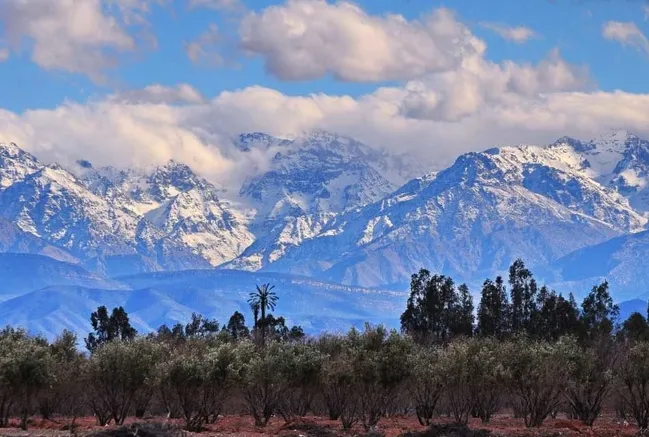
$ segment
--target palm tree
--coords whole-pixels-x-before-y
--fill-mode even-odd
[[[268,283],[256,286],[256,291],[249,294],[248,304],[249,304],[255,316],[255,328],[260,320],[262,324],[262,345],[265,341],[265,327],[264,323],[266,319],[266,310],[274,310],[279,297],[272,290],[276,287]],[[261,318],[259,321],[258,318],[259,312],[261,312]]]

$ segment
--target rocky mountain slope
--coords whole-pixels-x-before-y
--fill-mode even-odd
[[[560,290],[573,291],[579,296],[604,277],[611,279],[613,293],[622,299],[635,297],[649,289],[647,246],[649,142],[623,131],[609,132],[587,141],[564,137],[547,146],[520,145],[499,147],[461,155],[450,167],[436,173],[409,158],[381,152],[354,139],[317,130],[294,138],[278,138],[260,133],[242,134],[235,143],[240,152],[269,156],[267,164],[251,175],[234,195],[177,161],[146,169],[96,168],[86,160],[67,170],[55,164],[46,165],[14,144],[0,144],[0,243],[0,252],[43,255],[73,264],[95,279],[76,273],[53,275],[56,280],[33,286],[85,287],[89,290],[120,288],[106,279],[141,274],[149,281],[125,285],[130,290],[154,289],[175,301],[182,288],[208,294],[213,280],[223,280],[224,276],[208,276],[216,272],[227,276],[230,288],[250,289],[259,275],[290,274],[345,286],[405,290],[411,274],[423,267],[475,284],[504,271],[514,258],[522,257],[533,270]],[[339,317],[339,305],[352,305],[350,311],[359,311],[360,300],[325,300],[319,309],[324,315],[319,327]],[[175,289],[164,288],[175,272],[188,270],[195,273]],[[310,281],[305,279],[289,297],[294,300]],[[60,299],[72,299],[77,287],[60,295]],[[12,296],[28,291],[17,287]],[[205,269],[206,280],[195,269]]]
[[[626,198],[616,191],[599,183],[557,156],[552,148],[521,146],[507,147],[462,155],[452,166],[433,177],[415,179],[384,199],[355,210],[344,212],[329,220],[317,234],[286,250],[282,256],[263,266],[271,270],[311,275],[339,282],[367,286],[391,284],[405,286],[411,273],[422,267],[444,272],[465,280],[480,279],[506,268],[515,257],[523,257],[532,266],[540,266],[578,249],[603,242],[613,237],[641,230],[648,220],[633,209]]]

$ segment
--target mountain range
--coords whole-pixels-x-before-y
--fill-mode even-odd
[[[202,176],[183,163],[173,161],[151,168],[98,167],[83,159],[68,168],[41,161],[15,144],[0,143],[0,276],[0,324],[21,324],[50,336],[64,327],[83,333],[90,313],[98,304],[126,305],[140,330],[146,331],[163,322],[185,321],[194,310],[223,321],[235,310],[245,310],[245,294],[260,281],[278,282],[281,313],[311,331],[345,329],[366,320],[396,326],[406,297],[410,275],[423,267],[467,283],[476,294],[483,279],[504,273],[514,259],[521,257],[541,281],[562,292],[583,296],[593,285],[606,278],[618,302],[649,297],[648,257],[649,249],[649,142],[624,131],[607,132],[585,142],[566,136],[548,145],[508,145],[460,155],[451,166],[439,171],[408,156],[391,154],[345,136],[316,130],[294,138],[279,138],[261,133],[243,133],[234,142],[239,154],[262,152],[272,158],[264,169],[247,178],[235,193]]]

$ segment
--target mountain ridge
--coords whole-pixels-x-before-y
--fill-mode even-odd
[[[406,290],[411,274],[422,268],[449,275],[459,281],[479,285],[485,278],[505,273],[509,264],[518,256],[559,291],[586,293],[595,282],[610,275],[614,296],[632,299],[649,290],[649,278],[640,273],[646,269],[645,245],[649,208],[644,199],[649,172],[649,143],[625,131],[608,132],[586,142],[565,136],[546,146],[525,145],[503,146],[460,155],[453,164],[440,171],[424,170],[404,157],[383,152],[348,137],[320,130],[286,139],[259,133],[242,134],[234,142],[241,154],[263,149],[271,158],[267,169],[246,179],[236,194],[206,179],[181,162],[173,161],[146,169],[97,168],[82,159],[71,169],[43,163],[14,144],[0,144],[0,229],[7,230],[5,238],[0,237],[0,251],[44,255],[74,264],[101,278],[142,276],[159,288],[155,278],[168,272],[192,272],[195,282],[216,269],[246,281],[278,273],[301,279],[305,290],[311,281],[364,290]],[[85,285],[60,283],[51,286]],[[184,284],[191,289],[198,282]]]

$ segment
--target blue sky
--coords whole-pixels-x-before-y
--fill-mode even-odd
[[[244,88],[253,85],[261,85],[294,95],[315,93],[362,95],[387,82],[353,83],[339,81],[329,77],[314,80],[294,81],[281,80],[267,73],[262,59],[245,57],[235,51],[237,23],[242,13],[208,9],[190,9],[181,0],[169,5],[154,6],[147,18],[158,41],[158,49],[120,54],[120,65],[108,73],[109,81],[102,86],[83,74],[41,68],[30,59],[28,37],[20,50],[11,54],[8,60],[0,65],[0,94],[4,108],[19,112],[29,108],[53,108],[66,99],[82,101],[90,97],[113,92],[117,89],[137,89],[155,83],[171,86],[178,83],[188,83],[207,96],[214,96],[224,90]],[[466,25],[488,44],[487,58],[494,61],[539,62],[552,48],[558,48],[563,58],[571,63],[587,65],[598,87],[603,90],[621,89],[632,92],[647,92],[649,85],[649,53],[602,38],[602,26],[608,21],[632,22],[649,35],[649,25],[644,16],[644,1],[604,0],[563,1],[533,0],[462,0],[445,2],[424,0],[364,0],[357,3],[370,15],[397,13],[410,20],[416,19],[439,7],[451,8]],[[185,55],[184,44],[197,38],[211,24],[216,24],[229,41],[222,46],[229,50],[231,59],[224,66],[196,65]],[[524,44],[514,44],[480,25],[485,22],[496,23],[505,26],[526,26],[539,35]],[[277,2],[266,0],[246,0],[246,11],[260,11]]]
[[[588,139],[607,129],[626,129],[649,139],[649,0],[362,0],[357,2],[304,0],[0,0],[0,141],[13,141],[47,161],[67,162],[81,158],[100,164],[130,166],[176,159],[218,177],[242,173],[241,166],[260,166],[264,163],[240,163],[232,151],[232,140],[243,131],[261,131],[276,135],[294,135],[314,129],[325,129],[354,137],[382,150],[415,155],[443,168],[460,153],[513,143],[545,144],[565,135]]]

